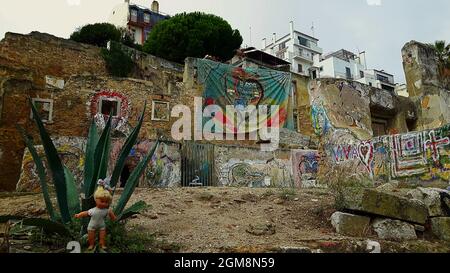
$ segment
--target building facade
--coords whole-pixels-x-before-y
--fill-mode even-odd
[[[263,39],[262,50],[263,51],[291,63],[291,71],[306,76],[310,76],[315,78],[319,75],[317,69],[314,65],[314,58],[322,54],[322,50],[318,45],[319,40],[311,36],[295,30],[294,28],[294,24],[291,20],[290,25],[290,33],[278,39],[274,32],[271,43],[267,44],[267,38]]]
[[[143,45],[148,37],[149,33],[156,24],[161,21],[169,18],[169,16],[160,12],[159,9],[159,4],[157,1],[153,1],[151,5],[151,9],[141,6],[134,4],[130,4],[130,0],[125,0],[125,2],[115,7],[111,13],[109,19],[108,18],[109,23],[116,25],[118,27],[127,29],[131,32],[134,39],[137,44]]]

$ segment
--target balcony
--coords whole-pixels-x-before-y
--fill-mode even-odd
[[[309,53],[297,51],[293,51],[295,52],[289,52],[289,58],[292,59],[299,59],[307,61],[313,63],[313,58],[311,54]]]

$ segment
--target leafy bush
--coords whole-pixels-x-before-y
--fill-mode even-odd
[[[217,16],[198,12],[188,13],[178,14],[171,18],[158,23],[150,33],[148,38],[144,45],[144,51],[162,58],[179,63],[183,63],[186,57],[202,57],[209,55],[216,57],[222,61],[226,61],[230,59],[234,56],[235,50],[239,48],[243,40],[238,30],[233,30],[227,21]]]
[[[111,41],[110,49],[102,49],[102,55],[106,63],[107,68],[110,74],[117,77],[126,77],[133,71],[134,63],[130,56],[122,50],[120,44]]]
[[[82,27],[77,30],[71,34],[70,39],[77,42],[89,44],[101,47],[106,47],[108,42],[109,41],[113,41],[120,42],[122,37],[121,31],[111,24],[107,23],[97,23],[93,24],[89,24]]]

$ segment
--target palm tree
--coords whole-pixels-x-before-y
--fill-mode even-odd
[[[432,46],[434,49],[436,53],[438,62],[438,66],[440,74],[440,75],[444,77],[444,78],[449,76],[450,74],[450,44],[446,44],[446,41],[442,40],[440,40],[435,42]]]

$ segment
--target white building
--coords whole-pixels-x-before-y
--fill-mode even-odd
[[[395,91],[395,86],[394,76],[381,70],[367,69],[365,52],[362,52],[358,55],[346,50],[342,49],[341,50],[322,56],[316,58],[315,61],[314,66],[318,67],[319,71],[319,78],[338,78],[357,81],[358,82],[384,90]]]
[[[298,31],[294,30],[294,24],[291,20],[290,25],[290,33],[278,39],[276,34],[274,33],[270,43],[267,43],[267,38],[263,39],[262,51],[268,53],[281,59],[291,63],[291,71],[297,73],[315,78],[318,77],[318,71],[317,67],[314,67],[314,58],[316,58],[322,54],[322,49],[318,45],[318,39]]]
[[[112,11],[109,17],[108,22],[120,28],[124,28],[129,30],[132,34],[136,43],[141,45],[144,44],[150,32],[154,25],[161,21],[169,18],[169,15],[163,14],[159,11],[159,4],[157,1],[153,1],[151,5],[151,9],[141,6],[134,4],[130,4],[130,0],[126,0],[121,4],[117,5]]]
[[[409,95],[406,84],[397,84],[395,88],[395,90],[398,96],[409,97]]]

